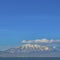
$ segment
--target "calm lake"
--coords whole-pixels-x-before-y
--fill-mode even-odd
[[[0,58],[0,60],[60,60],[60,57],[39,57],[41,58],[35,57],[28,57],[24,58]]]

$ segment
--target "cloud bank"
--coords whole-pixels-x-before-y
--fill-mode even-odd
[[[56,40],[52,39],[51,40],[45,39],[37,39],[35,40],[23,40],[22,43],[60,43],[60,40]]]

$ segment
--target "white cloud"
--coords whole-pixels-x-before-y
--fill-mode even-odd
[[[59,43],[60,41],[60,40],[56,40],[50,39],[52,40],[44,39],[38,39],[34,40],[23,40],[22,43]]]

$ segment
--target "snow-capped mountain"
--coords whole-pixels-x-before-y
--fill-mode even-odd
[[[10,49],[4,51],[0,51],[0,57],[60,57],[60,49],[59,51],[60,48],[57,48],[56,44],[53,45],[53,43],[46,43],[45,39],[43,42],[45,43],[41,44],[43,43],[24,43],[18,47],[14,48],[10,48]],[[25,40],[24,42],[26,42]],[[30,40],[29,42],[31,42]],[[40,40],[40,42],[41,42],[41,41]]]

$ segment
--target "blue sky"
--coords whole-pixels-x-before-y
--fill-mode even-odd
[[[55,39],[59,39],[60,37],[60,0],[0,0],[0,45],[3,46],[8,46],[6,45],[10,46],[14,46],[19,45],[21,40],[29,40],[45,38],[51,39],[51,38]]]

